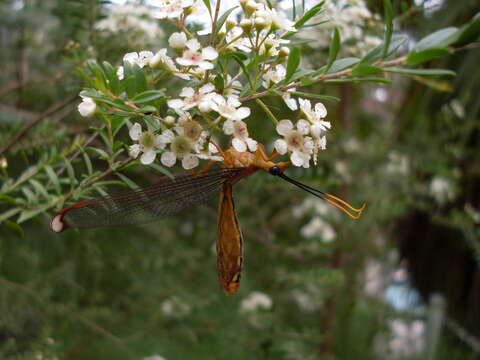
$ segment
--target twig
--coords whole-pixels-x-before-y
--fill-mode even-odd
[[[3,149],[0,150],[0,155],[2,155],[8,151],[11,147],[13,145],[24,136],[26,135],[28,131],[39,123],[47,117],[61,109],[76,99],[78,95],[76,94],[71,95],[65,99],[60,102],[53,105],[44,112],[36,117],[31,122],[27,124],[15,135],[12,138]]]

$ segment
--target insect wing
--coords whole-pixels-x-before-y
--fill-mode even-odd
[[[178,175],[173,179],[166,177],[161,178],[157,183],[139,190],[116,196],[84,201],[66,208],[55,215],[50,224],[51,229],[56,232],[62,231],[66,228],[88,228],[108,226],[118,226],[148,223],[162,217],[176,214],[183,210],[197,205],[206,201],[219,190],[224,182],[239,173],[243,169],[234,169],[217,168],[208,171],[201,175],[186,174]]]
[[[223,183],[220,195],[219,207],[217,243],[216,247],[217,251],[217,268],[219,283],[226,293],[233,294],[238,290],[240,283],[240,277],[242,268],[243,256],[243,240],[242,235],[236,215],[231,182]]]

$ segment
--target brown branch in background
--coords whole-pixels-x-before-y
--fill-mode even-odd
[[[24,136],[28,133],[29,130],[35,126],[40,122],[49,116],[60,110],[67,105],[73,101],[79,96],[76,92],[75,94],[71,95],[65,99],[53,105],[35,118],[29,123],[24,126],[18,133],[13,136],[11,140],[7,143],[5,147],[0,150],[0,155],[2,155],[8,151],[11,147],[13,145],[17,142]]]
[[[56,82],[64,78],[67,73],[66,71],[61,73],[54,76],[43,77],[39,77],[35,79],[23,79],[23,81],[16,81],[6,85],[0,92],[0,98],[5,96],[12,92],[22,88],[28,85],[31,85],[39,83],[45,83]]]

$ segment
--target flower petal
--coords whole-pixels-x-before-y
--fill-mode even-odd
[[[199,88],[199,93],[205,94],[211,92],[215,90],[214,84],[208,83]]]
[[[327,115],[327,110],[323,103],[317,103],[315,106],[315,111],[318,117],[321,118],[325,118]]]
[[[172,99],[167,101],[168,106],[173,109],[181,109],[184,105],[184,101],[179,99]]]
[[[141,148],[139,144],[134,144],[129,147],[129,155],[134,158],[138,157],[139,153],[141,152]]]
[[[186,87],[184,88],[183,88],[179,95],[179,96],[184,97],[192,97],[195,93],[194,89],[190,87]]]
[[[199,162],[198,157],[192,154],[188,154],[182,158],[182,167],[186,170],[188,170],[197,167]]]
[[[134,123],[132,127],[130,128],[129,133],[130,138],[135,141],[139,140],[142,132],[141,125],[138,123]]]
[[[163,152],[161,156],[161,163],[166,166],[169,167],[173,166],[174,165],[176,161],[176,157],[174,153],[172,152]]]
[[[294,166],[300,167],[304,165],[304,159],[299,152],[295,151],[291,154],[290,159],[291,161]]]
[[[247,149],[245,142],[237,138],[234,138],[232,141],[232,145],[237,151],[241,152],[245,152]]]
[[[235,117],[239,120],[246,118],[249,116],[250,116],[251,111],[250,108],[246,107],[242,107],[238,109],[237,110],[235,113]]]
[[[310,123],[307,121],[303,119],[302,119],[298,121],[296,126],[297,126],[298,131],[303,135],[307,135],[310,131]]]
[[[202,51],[202,57],[207,60],[213,60],[217,58],[218,56],[218,52],[212,47],[211,46],[204,48]]]
[[[281,120],[278,124],[276,128],[277,132],[278,133],[283,136],[285,136],[289,134],[292,131],[293,127],[293,123],[289,120]]]
[[[257,141],[251,138],[248,138],[244,141],[246,141],[249,151],[253,152],[257,150]]]
[[[274,146],[276,150],[280,155],[284,155],[287,151],[288,147],[286,142],[282,139],[279,139],[275,141]]]
[[[224,122],[223,129],[224,133],[227,135],[232,135],[234,131],[234,124],[232,120],[227,120]]]
[[[149,149],[149,150],[143,153],[140,159],[141,163],[146,165],[150,164],[154,161],[156,156],[156,152],[152,149]]]

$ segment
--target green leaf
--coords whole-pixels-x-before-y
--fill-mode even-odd
[[[16,223],[12,221],[8,220],[4,220],[2,223],[2,225],[6,226],[6,227],[19,237],[24,237],[24,231],[22,227]]]
[[[45,165],[45,169],[48,177],[53,184],[56,191],[59,195],[61,192],[61,188],[60,183],[58,177],[50,165]]]
[[[124,79],[123,81],[127,95],[131,100],[138,94],[143,92],[147,90],[147,84],[145,75],[142,70],[137,64],[133,64],[127,61],[124,64]]]
[[[335,27],[330,45],[329,51],[329,55],[326,67],[325,68],[324,73],[327,73],[329,69],[330,69],[336,58],[338,54],[340,47],[340,41],[341,43],[340,37],[340,33],[337,27]]]
[[[118,95],[121,91],[121,84],[117,76],[117,71],[109,62],[105,61],[102,64],[107,80],[107,86],[111,91],[113,94]]]
[[[139,104],[141,104],[151,102],[160,98],[166,97],[165,96],[165,89],[161,89],[159,90],[148,90],[138,94],[134,97],[131,99],[134,103]]]
[[[94,60],[87,60],[85,64],[87,68],[91,71],[94,77],[95,81],[95,87],[103,91],[106,90],[106,76],[103,70],[98,63]]]
[[[382,72],[382,69],[375,66],[369,65],[364,63],[360,63],[354,67],[351,72],[352,76],[361,76],[378,74],[378,73]]]
[[[359,58],[350,57],[348,58],[344,58],[334,61],[330,68],[326,73],[329,74],[341,71],[351,67],[361,61],[360,60]]]
[[[407,63],[418,64],[432,60],[436,58],[441,57],[448,54],[449,50],[445,48],[430,48],[432,49],[422,50],[424,51],[414,52],[410,53],[407,59]]]
[[[6,204],[13,205],[16,203],[15,198],[8,196],[9,195],[0,194],[0,204],[2,203]]]
[[[90,159],[87,153],[82,150],[83,154],[82,153],[83,157],[87,170],[87,173],[90,175],[92,175],[93,171],[92,164]]]
[[[120,173],[116,172],[115,171],[115,175],[119,177],[130,189],[135,190],[139,189],[140,187],[140,186],[126,176]]]
[[[21,190],[24,194],[28,202],[28,203],[33,204],[36,202],[36,197],[34,194],[28,187],[25,186],[21,188]]]
[[[69,176],[70,184],[71,186],[75,186],[78,182],[76,178],[74,170],[69,159],[68,158],[64,158],[64,160],[68,176]]]
[[[19,213],[22,210],[19,208],[15,208],[8,210],[3,213],[0,214],[0,223]]]
[[[211,7],[210,0],[202,0],[207,8],[208,11],[210,15],[211,18],[212,16],[212,11]]]
[[[291,51],[288,58],[286,76],[284,81],[288,81],[293,75],[297,69],[300,63],[301,53],[301,52],[300,48],[296,47],[294,47]]]
[[[377,77],[364,77],[360,78],[348,78],[332,79],[328,79],[323,82],[328,83],[339,83],[358,82],[366,82],[381,83],[390,84],[392,81],[385,78]]]
[[[42,213],[47,209],[45,208],[40,208],[42,209],[29,210],[25,210],[21,212],[17,220],[17,224],[18,222],[19,224],[28,220]]]
[[[109,159],[109,156],[107,152],[102,149],[93,147],[89,147],[85,149],[89,151],[93,151],[98,154],[100,159],[107,160]]]
[[[458,38],[460,34],[458,28],[454,27],[449,27],[437,31],[425,37],[418,42],[414,50],[418,52],[418,51],[422,51],[427,49],[436,48],[444,48],[454,43]]]
[[[331,101],[340,101],[341,99],[337,97],[328,95],[322,95],[295,91],[290,93],[293,95],[299,96],[301,97],[312,98],[320,100]]]
[[[382,56],[382,60],[386,58],[388,55],[388,51],[391,41],[393,33],[393,27],[394,13],[392,5],[390,0],[384,0],[385,20],[385,27],[384,44]]]
[[[102,93],[93,89],[87,89],[80,92],[80,95],[89,97],[95,100],[95,102],[99,103],[103,103],[109,105],[118,109],[130,112],[133,110],[128,106],[120,99],[119,98],[114,100],[110,98],[109,98]]]
[[[384,42],[371,50],[361,59],[361,62],[369,64],[379,59],[383,56],[385,47]],[[408,40],[408,37],[403,35],[393,35],[387,52],[386,57],[390,56],[392,54],[402,45]]]
[[[300,29],[305,24],[312,18],[318,14],[321,10],[325,2],[326,1],[321,1],[315,5],[310,9],[306,12],[303,15],[294,25],[295,29]],[[296,33],[297,32],[289,32],[283,36],[282,37],[283,39],[287,39]]]
[[[150,163],[152,164],[147,165],[152,168],[158,172],[168,177],[172,180],[174,180],[174,177],[172,173],[165,168],[154,163]]]
[[[42,195],[46,198],[50,197],[49,196],[48,193],[45,188],[41,183],[34,179],[30,179],[28,182],[33,186],[37,193]]]
[[[456,74],[454,71],[442,69],[417,69],[405,68],[391,67],[389,68],[384,68],[383,70],[387,72],[397,73],[409,75],[430,76],[455,76]]]
[[[226,21],[231,12],[235,10],[238,6],[236,6],[234,7],[229,9],[218,18],[215,32],[215,36],[217,34],[223,25]]]
[[[214,79],[214,84],[216,89],[223,93],[224,87],[225,85],[223,77],[219,74],[217,74]]]
[[[452,45],[457,46],[464,46],[478,39],[480,35],[480,13],[477,13],[470,22],[461,27],[459,31],[458,38]]]

